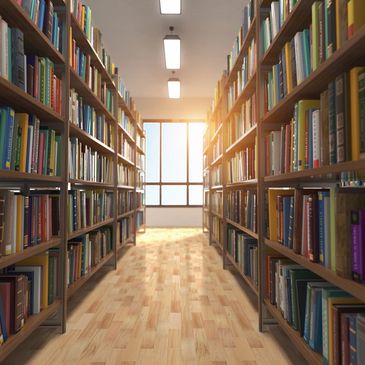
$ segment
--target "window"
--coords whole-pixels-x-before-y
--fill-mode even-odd
[[[146,206],[202,206],[203,202],[203,137],[206,126],[204,122],[190,121],[172,122],[164,121],[145,121],[144,125],[146,133]]]

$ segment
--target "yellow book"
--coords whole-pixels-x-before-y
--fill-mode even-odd
[[[17,263],[17,266],[41,266],[42,268],[42,280],[41,303],[41,308],[42,310],[47,308],[48,306],[48,286],[49,288],[48,279],[49,264],[48,257],[49,259],[48,252],[46,252],[35,256],[34,256]]]
[[[70,56],[68,57],[70,57],[69,62],[72,67],[73,67],[73,44],[72,31],[72,27],[69,28],[70,35],[69,40],[70,40],[69,47]]]
[[[20,195],[16,195],[15,197],[16,201],[16,252],[19,253],[23,251],[24,231],[24,196]]]
[[[363,303],[359,300],[355,298],[351,297],[331,297],[329,298],[328,299],[328,331],[328,363],[330,365],[334,365],[334,351],[333,326],[333,305],[346,304],[361,304]]]
[[[292,91],[293,87],[292,70],[292,61],[291,50],[291,46],[290,42],[287,42],[285,45],[285,55],[286,69],[286,73],[287,77],[286,78],[288,94]]]
[[[273,77],[272,84],[273,97],[272,104],[274,106],[277,104],[278,100],[276,90],[276,78],[277,80],[276,71],[276,67],[275,64],[272,68],[272,73]]]
[[[352,160],[358,160],[360,157],[360,120],[359,97],[359,83],[358,76],[361,69],[360,67],[357,67],[350,70],[350,89],[351,111],[351,136]]]
[[[83,5],[81,15],[81,26],[83,30],[86,34],[85,27],[85,8]]]
[[[26,172],[26,160],[28,136],[28,127],[29,115],[25,113],[20,113],[15,116],[19,118],[19,125],[21,129],[20,144],[20,152],[19,167],[19,171],[22,172]]]
[[[277,210],[277,197],[280,196],[293,196],[294,194],[294,190],[290,189],[269,189],[268,191],[268,195],[269,217],[269,239],[273,241],[277,241],[278,239],[278,232],[277,215],[278,217]]]
[[[298,134],[297,142],[298,154],[298,171],[301,171],[305,169],[305,139],[306,131],[305,127],[306,119],[306,112],[310,109],[320,109],[320,100],[301,100],[298,104]]]
[[[363,0],[349,0],[348,3],[347,16],[348,16],[347,20],[348,26],[348,38],[349,38],[353,37],[356,32],[365,24],[365,1]]]

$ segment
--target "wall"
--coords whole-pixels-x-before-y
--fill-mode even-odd
[[[202,227],[202,208],[146,208],[146,222],[147,228],[150,227]]]

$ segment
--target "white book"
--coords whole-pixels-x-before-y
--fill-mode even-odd
[[[298,32],[294,37],[295,55],[296,64],[297,82],[298,86],[304,79],[304,57],[302,49],[302,32]]]
[[[280,28],[280,9],[279,2],[277,1],[275,1],[271,3],[271,13],[270,17],[271,19],[272,39],[274,39],[278,33]]]
[[[8,72],[8,25],[4,20],[0,18],[0,48],[1,52],[0,59],[0,75],[4,78],[8,80],[9,77]]]
[[[280,144],[281,136],[281,132],[279,131],[272,131],[272,142],[271,146],[272,152],[272,167],[273,175],[279,175],[280,173],[280,158],[281,148]]]

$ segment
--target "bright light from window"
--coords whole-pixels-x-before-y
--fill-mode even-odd
[[[166,15],[180,15],[181,13],[181,0],[160,0],[160,8],[161,14]]]
[[[179,99],[180,97],[180,81],[177,79],[169,79],[168,82],[168,88],[169,98],[172,99]]]
[[[181,41],[179,37],[175,35],[167,35],[164,39],[164,47],[165,63],[166,69],[176,70],[180,69],[181,65],[180,58],[181,60]]]

